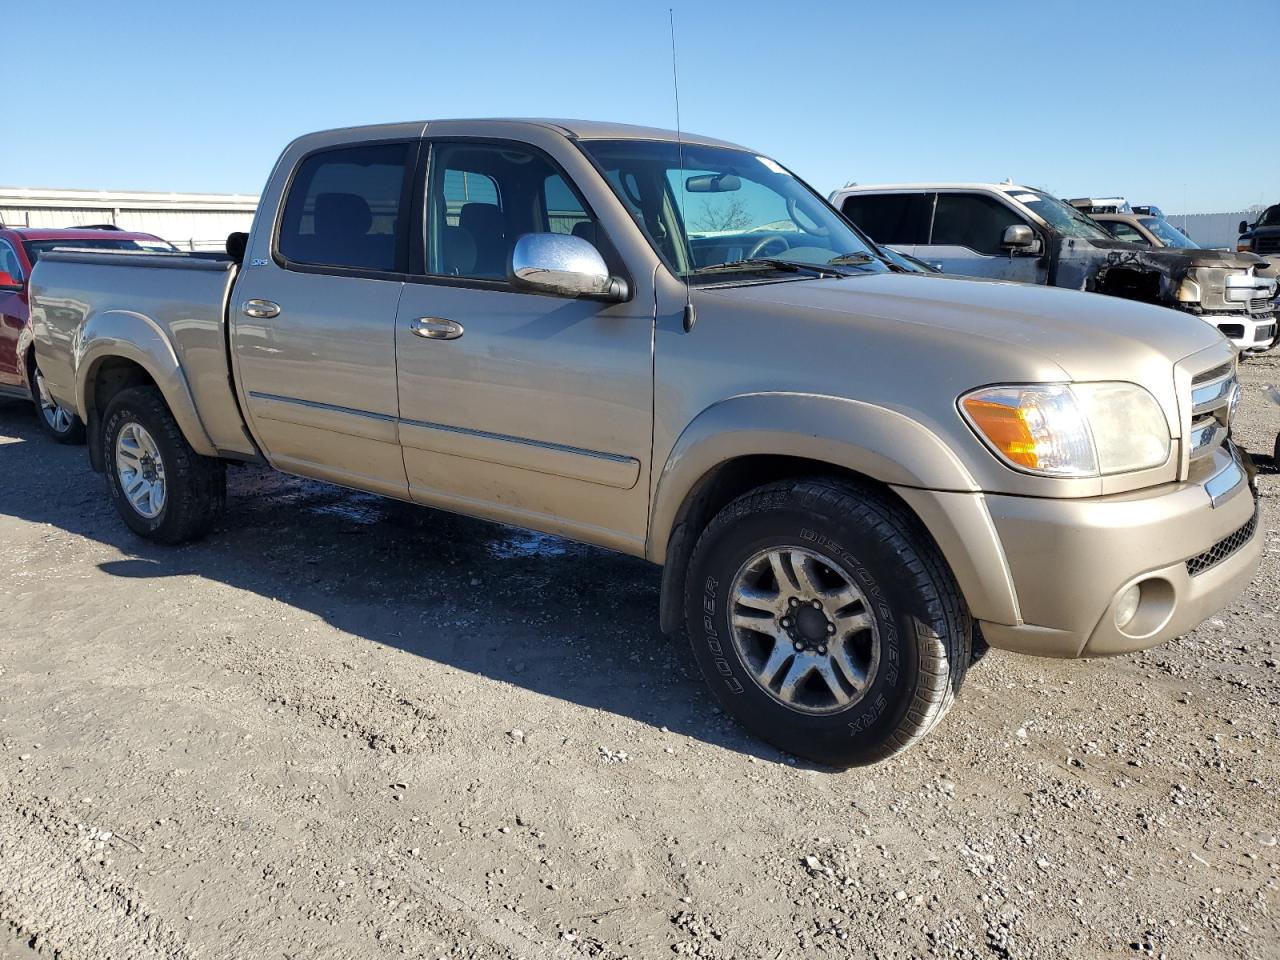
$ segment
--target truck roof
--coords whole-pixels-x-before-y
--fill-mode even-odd
[[[746,149],[741,145],[684,131],[678,134],[673,130],[612,122],[553,118],[456,118],[337,128],[308,134],[300,139],[320,138],[329,139],[334,135],[425,136],[433,126],[446,125],[450,128],[496,125],[508,126],[513,125],[555,130],[573,139],[590,140],[613,139],[676,142],[680,140],[688,144]]]
[[[849,184],[834,192],[841,193],[919,190],[951,190],[955,189],[1003,191],[1020,190],[1037,191],[1037,188],[1012,183],[970,182],[951,182],[932,181],[928,182],[906,183]]]

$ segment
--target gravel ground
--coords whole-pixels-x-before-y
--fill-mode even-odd
[[[126,534],[80,450],[42,440],[26,406],[0,404],[0,582],[4,582],[0,655],[0,955],[82,958],[481,958],[1118,957],[1278,957],[1280,898],[1280,663],[1280,535],[1271,532],[1262,574],[1235,604],[1187,636],[1153,651],[1107,661],[1059,662],[992,653],[973,671],[951,717],[920,747],[874,768],[835,772],[798,763],[744,736],[712,707],[685,648],[656,631],[657,571],[646,564],[578,545],[255,470],[234,471],[226,527],[198,545],[158,549]],[[1280,381],[1280,359],[1249,361],[1238,432],[1263,465],[1264,522],[1280,529],[1279,486],[1269,455],[1280,420],[1262,385]]]

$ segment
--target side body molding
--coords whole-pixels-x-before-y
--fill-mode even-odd
[[[844,468],[891,486],[908,504],[931,533],[951,567],[974,615],[994,622],[1019,623],[1012,578],[979,487],[964,464],[942,440],[922,424],[897,411],[864,402],[829,396],[797,393],[755,393],[731,397],[704,410],[684,429],[668,456],[654,493],[647,557],[655,563],[667,564],[669,545],[682,576],[686,556],[670,541],[686,500],[701,480],[730,459],[754,455],[793,456]],[[668,583],[664,577],[664,588],[683,590],[683,584]]]
[[[144,369],[156,383],[185,437],[197,453],[210,457],[219,455],[197,412],[190,385],[169,339],[161,327],[149,317],[132,311],[111,310],[89,316],[85,321],[73,350],[75,378],[76,406],[84,420],[90,413],[89,390],[101,362],[113,358],[132,361]]]

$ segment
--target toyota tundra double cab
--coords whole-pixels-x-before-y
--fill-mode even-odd
[[[558,534],[661,564],[660,625],[685,630],[715,698],[746,727],[788,752],[836,765],[864,763],[895,753],[927,734],[950,707],[980,643],[1033,655],[1088,658],[1145,648],[1186,631],[1235,597],[1254,575],[1263,545],[1249,463],[1228,436],[1237,387],[1233,348],[1198,318],[1126,299],[891,270],[857,230],[777,160],[712,138],[614,124],[547,120],[475,120],[398,124],[315,133],[288,145],[269,178],[250,236],[233,235],[226,260],[140,251],[48,253],[35,268],[31,295],[38,359],[53,397],[87,422],[90,457],[126,525],[142,537],[173,544],[204,534],[219,520],[228,463],[254,463],[402,500]]]
[[[1265,274],[1267,262],[1250,254],[1216,250],[1160,248],[1118,240],[1082,211],[1041,190],[1008,183],[933,183],[925,184],[852,185],[835,192],[831,201],[853,222],[880,242],[923,260],[948,273],[1089,291],[1174,308],[1212,324],[1242,352],[1264,352],[1272,347],[1278,335],[1275,308],[1276,279]]]

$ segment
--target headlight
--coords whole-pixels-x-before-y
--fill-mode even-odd
[[[960,398],[959,408],[971,426],[1001,460],[1020,470],[1056,477],[1092,477],[1152,468],[1167,462],[1170,449],[1169,429],[1160,406],[1146,390],[1128,382],[1023,385],[980,388]]]

